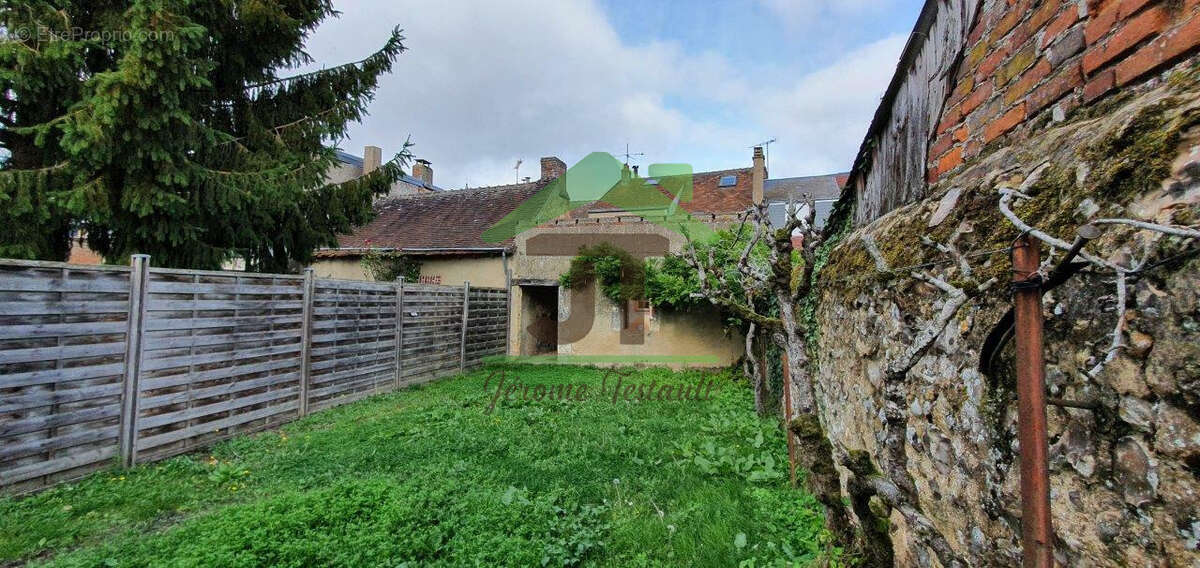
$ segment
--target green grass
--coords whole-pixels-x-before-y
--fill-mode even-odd
[[[184,456],[123,471],[114,469],[25,498],[0,498],[0,564],[43,563],[54,566],[564,565],[643,566],[759,566],[809,563],[836,554],[824,532],[817,502],[804,492],[788,487],[785,443],[776,421],[756,418],[748,389],[725,374],[638,370],[624,382],[693,383],[716,378],[710,401],[613,401],[598,394],[604,371],[592,368],[532,365],[503,367],[511,380],[540,384],[590,384],[585,402],[504,400],[487,414],[496,382],[485,388],[488,369],[321,412],[277,430],[233,439],[198,455]]]

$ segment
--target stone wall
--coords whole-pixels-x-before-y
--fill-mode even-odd
[[[915,504],[959,558],[972,565],[1017,565],[1020,558],[1020,510],[1012,346],[1001,352],[995,366],[980,365],[984,341],[1011,304],[1006,282],[1012,278],[1007,248],[1019,232],[998,213],[997,185],[1020,186],[1035,169],[1049,163],[1027,190],[1033,198],[1013,208],[1024,220],[1061,238],[1072,241],[1074,228],[1096,217],[1127,217],[1194,227],[1200,217],[1200,72],[1192,62],[1176,71],[1090,108],[1083,105],[1057,122],[1040,123],[941,176],[922,198],[842,236],[823,272],[815,318],[819,333],[811,348],[817,355],[816,381],[823,425],[848,480],[847,463],[863,455],[885,476],[894,457],[884,445],[884,369],[908,347],[922,323],[932,319],[946,295],[908,276],[908,270],[879,274],[860,237],[871,234],[891,268],[918,266],[955,283],[996,277],[1003,283],[966,306],[902,384],[907,409],[903,467],[916,486]],[[1055,554],[1062,565],[1135,566],[1200,566],[1200,257],[1190,254],[1200,243],[1111,225],[1087,250],[1121,265],[1148,259],[1148,270],[1131,280],[1123,351],[1094,379],[1082,372],[1105,355],[1116,320],[1113,275],[1087,269],[1045,296],[1048,396],[1075,405],[1049,407],[1053,520],[1056,533]],[[898,565],[938,566],[929,541],[894,512],[886,517]],[[970,254],[971,276],[921,240],[922,234],[943,243],[957,235],[955,246]]]

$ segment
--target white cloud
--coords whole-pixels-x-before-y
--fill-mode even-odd
[[[592,0],[462,2],[409,1],[338,3],[343,17],[325,22],[309,41],[308,50],[323,66],[358,59],[379,48],[393,25],[403,26],[409,51],[400,56],[390,76],[384,77],[365,122],[352,128],[344,149],[358,154],[365,143],[382,146],[386,154],[394,152],[411,133],[417,156],[433,161],[435,183],[447,188],[512,183],[514,161],[522,158],[521,176],[538,177],[538,157],[556,154],[570,164],[594,150],[618,151],[628,141],[633,151],[648,153],[642,163],[687,161],[701,170],[748,166],[751,144],[771,135],[781,140],[770,148],[773,177],[847,168],[897,58],[899,39],[893,38],[862,48],[827,68],[788,82],[786,72],[768,75],[742,68],[718,53],[687,53],[677,43],[657,41],[639,45],[624,44],[603,12]]]
[[[778,132],[779,142],[771,147],[772,176],[815,174],[848,169],[864,136],[882,95],[895,70],[906,36],[895,35],[864,46],[823,68],[801,77],[792,85],[779,91],[764,93],[758,119],[772,125],[773,132]]]

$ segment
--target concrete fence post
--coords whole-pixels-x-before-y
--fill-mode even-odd
[[[315,270],[310,267],[304,269],[301,336],[301,359],[299,389],[299,396],[298,417],[302,417],[308,414],[309,408],[309,390],[311,382],[311,359],[314,312],[315,280]]]
[[[136,462],[136,451],[139,407],[138,406],[140,369],[142,361],[146,307],[148,292],[148,276],[150,255],[135,254],[131,256],[130,287],[122,400],[119,433],[119,450],[122,467],[130,467]]]
[[[467,334],[469,314],[469,301],[470,285],[469,281],[465,281],[463,287],[462,329],[460,347],[460,373],[464,372],[466,367],[466,350]]]
[[[395,370],[394,389],[398,390],[401,386],[402,380],[403,358],[403,331],[404,309],[404,276],[399,276],[396,282],[395,288],[396,296],[395,346],[394,350],[396,359]]]

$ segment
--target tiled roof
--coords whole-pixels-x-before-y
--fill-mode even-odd
[[[681,201],[680,207],[691,214],[725,214],[742,212],[752,206],[753,198],[751,168],[692,173],[692,197],[690,201]],[[570,217],[585,217],[589,214],[620,209],[619,207],[604,201],[599,201],[571,212]],[[660,180],[657,186],[635,185],[627,186],[637,190],[652,188],[661,192],[664,197],[663,204],[669,204],[673,195],[665,190],[666,181]],[[734,186],[720,187],[720,179],[727,176],[735,176]],[[648,203],[653,203],[658,200],[644,200]],[[640,198],[628,201],[641,202]]]
[[[536,182],[412,195],[381,201],[374,205],[376,218],[348,235],[339,236],[339,250],[324,249],[317,252],[318,257],[342,256],[361,253],[361,249],[375,248],[394,249],[451,249],[467,253],[471,249],[504,247],[511,244],[511,239],[500,243],[490,243],[482,240],[481,233],[491,227],[546,185],[548,181],[540,180]]]
[[[815,200],[838,199],[848,174],[840,173],[824,175],[773,179],[768,179],[764,185],[764,201],[769,203],[776,202],[786,202],[791,197],[797,200],[806,195]]]

